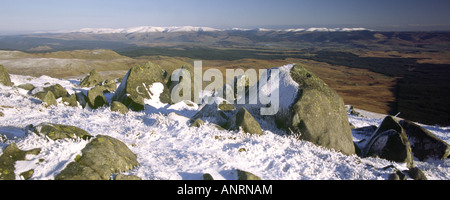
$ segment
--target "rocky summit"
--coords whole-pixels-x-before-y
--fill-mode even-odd
[[[256,89],[256,94],[266,95],[272,76],[267,77],[267,82],[261,81],[245,86],[246,95],[236,95],[237,99],[228,101],[215,95],[221,92],[204,92],[202,106],[187,100],[172,104],[162,102],[165,95],[165,72],[155,65],[147,64],[129,70],[118,90],[114,90],[116,81],[105,81],[90,88],[82,87],[78,84],[79,80],[64,80],[43,76],[38,78],[18,75],[9,75],[11,80],[19,86],[26,85],[31,87],[12,87],[0,85],[0,179],[51,180],[189,180],[193,179],[224,180],[333,179],[381,179],[404,180],[449,179],[450,173],[448,154],[449,144],[448,127],[428,126],[355,108],[347,112],[341,98],[318,77],[301,66],[292,64],[266,70],[273,72],[279,70],[279,112],[275,115],[263,115],[260,108],[270,108],[276,104],[259,101],[255,104],[238,104],[240,98],[256,98],[249,91]],[[147,70],[159,77],[147,81],[137,75]],[[127,86],[136,88],[126,92]],[[112,100],[119,97],[126,102]],[[350,123],[354,129],[350,131]]]

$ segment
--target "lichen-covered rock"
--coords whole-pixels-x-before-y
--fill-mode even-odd
[[[113,80],[105,80],[101,85],[104,89],[103,93],[111,93],[115,92],[116,88],[117,90],[117,85],[115,81]]]
[[[77,138],[88,139],[92,137],[93,136],[86,131],[77,127],[73,126],[57,124],[45,123],[41,123],[40,125],[34,126],[31,125],[27,127],[28,130],[38,135],[44,135],[53,140],[63,139],[68,138],[75,139]]]
[[[89,143],[86,146],[82,151],[82,155],[79,157],[54,178],[60,180],[109,180],[111,175],[115,173],[127,171],[132,169],[139,164],[136,156],[125,144],[118,140],[109,136],[99,135]]]
[[[115,180],[143,180],[139,177],[134,175],[128,175],[118,174],[115,178]]]
[[[90,107],[94,109],[96,109],[103,106],[108,103],[107,102],[106,99],[103,93],[104,88],[100,87],[102,86],[97,86],[88,91],[87,96],[87,102]]]
[[[161,94],[159,94],[159,100],[163,103],[171,103],[171,100],[169,90],[166,85],[165,78],[166,72],[159,66],[150,62],[142,65],[139,65],[131,68],[125,76],[122,81],[120,85],[115,92],[112,101],[118,101],[122,103],[132,110],[135,111],[145,110],[145,106],[144,99],[151,99],[154,94],[150,94],[150,87],[155,83],[161,83],[163,86],[163,90]]]
[[[56,98],[52,91],[46,91],[44,92],[40,92],[35,94],[34,96],[41,100],[44,105],[49,106],[53,105],[56,106],[57,104]]]
[[[237,129],[240,127],[245,132],[251,134],[262,135],[263,133],[259,123],[255,120],[253,116],[244,108],[241,108],[236,114],[229,119],[225,127],[225,128],[230,129]]]
[[[83,87],[92,87],[101,84],[102,82],[100,74],[98,73],[96,69],[94,69],[90,71],[89,75],[88,75],[81,81],[80,86]]]
[[[291,130],[294,133],[299,133],[299,139],[305,140],[321,146],[339,151],[345,154],[354,154],[355,152],[351,131],[348,121],[347,111],[341,97],[324,82],[318,77],[300,65],[294,65],[290,71],[290,77],[299,85],[297,97],[293,104],[289,106],[291,112],[277,119],[278,125],[285,129]]]
[[[215,97],[210,100],[210,102],[206,102],[202,105],[200,107],[200,111],[195,114],[192,118],[192,122],[193,122],[198,119],[202,119],[204,121],[208,121],[211,123],[217,124],[218,125],[224,127],[229,119],[234,113],[235,115],[235,107],[224,99],[219,97]]]
[[[44,91],[51,91],[54,95],[56,99],[60,98],[61,97],[68,97],[69,95],[69,94],[66,89],[59,84],[57,84],[44,88]]]
[[[111,104],[111,111],[116,112],[120,112],[118,113],[124,114],[128,113],[129,110],[128,109],[125,105],[117,101],[113,101]]]
[[[2,155],[0,155],[0,180],[15,180],[15,165],[16,161],[25,160],[25,156],[28,154],[36,155],[40,153],[41,149],[38,148],[27,151],[20,150],[15,143],[11,143],[13,144],[8,145],[3,151]]]
[[[77,107],[78,105],[78,103],[77,98],[75,94],[72,95],[68,96],[70,97],[62,97],[62,100],[65,105],[73,107]]]
[[[28,83],[26,84],[22,84],[16,87],[29,91],[30,91],[34,89],[36,87],[32,84]]]
[[[193,121],[191,125],[191,127],[199,127],[203,125],[204,125],[205,122],[204,121],[200,119],[197,119]]]
[[[65,169],[55,177],[55,180],[102,180],[102,177],[90,167],[82,165],[76,162],[72,162],[67,165]]]
[[[11,86],[15,85],[11,82],[10,76],[6,69],[3,65],[0,65],[0,84],[2,84],[6,86]]]
[[[261,178],[249,172],[248,172],[241,170],[238,169],[237,171],[238,175],[238,180],[262,180]]]

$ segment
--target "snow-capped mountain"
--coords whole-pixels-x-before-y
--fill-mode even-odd
[[[226,31],[267,31],[290,32],[340,32],[361,31],[365,31],[370,30],[365,28],[327,28],[323,27],[319,28],[307,28],[285,29],[268,29],[264,28],[250,29],[242,28],[220,29],[208,27],[184,26],[159,27],[155,26],[140,26],[138,27],[112,29],[114,28],[85,28],[78,30],[70,31],[73,32],[82,33],[99,34],[122,33],[122,34],[139,33],[169,32],[203,32]]]
[[[158,32],[196,32],[209,31],[207,32],[214,31],[220,31],[220,29],[218,29],[207,27],[182,26],[163,27],[145,26],[139,26],[141,27],[123,28],[116,29],[108,28],[85,28],[75,31],[71,31],[74,32],[88,33],[97,34],[118,33],[123,33],[127,34],[132,33],[137,33]]]

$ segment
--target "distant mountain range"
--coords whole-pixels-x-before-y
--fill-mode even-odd
[[[248,29],[242,28],[220,29],[208,27],[184,26],[156,27],[158,26],[138,26],[140,27],[124,28],[116,28],[118,29],[110,28],[85,28],[77,30],[67,31],[58,31],[53,33],[81,33],[102,34],[121,33],[121,34],[140,33],[154,33],[177,32],[205,32],[228,31],[266,31],[289,32],[340,32],[363,31],[367,31],[370,29],[362,28],[329,28],[321,27],[317,28],[313,27],[309,28],[280,29],[268,29],[264,28]],[[52,33],[54,32],[37,32],[40,33]]]

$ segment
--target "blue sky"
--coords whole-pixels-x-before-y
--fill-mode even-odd
[[[221,28],[241,27],[245,28],[266,27],[301,27],[313,25],[318,26],[358,26],[370,28],[391,29],[414,29],[421,30],[444,29],[450,30],[450,1],[446,0],[316,0],[312,1],[298,0],[168,0],[161,1],[145,0],[27,0],[0,0],[0,31],[36,31],[59,30],[72,30],[89,27],[94,28],[106,27],[111,28],[122,28],[140,26],[179,26],[188,25]]]

